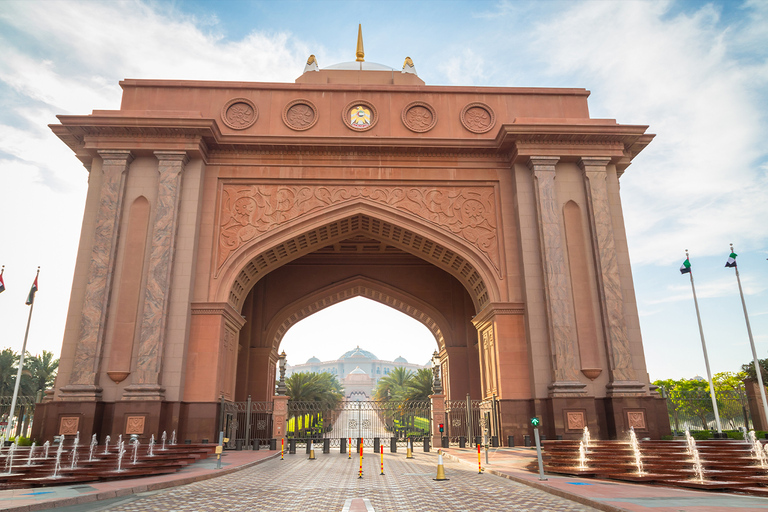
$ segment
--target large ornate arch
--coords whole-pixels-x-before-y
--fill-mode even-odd
[[[427,223],[360,198],[356,201],[322,209],[286,222],[239,248],[218,270],[212,290],[213,301],[230,303],[236,311],[240,311],[246,296],[257,281],[274,269],[326,246],[358,234],[363,234],[412,254],[446,271],[458,279],[467,290],[478,313],[489,303],[507,299],[500,296],[500,288],[497,283],[496,272],[483,256],[462,238],[439,230]]]
[[[453,331],[449,323],[441,313],[424,301],[404,291],[380,281],[364,276],[354,276],[321,289],[282,308],[270,321],[267,326],[265,342],[277,352],[283,337],[292,326],[315,313],[333,305],[358,296],[367,298],[393,308],[413,318],[426,326],[435,338],[440,351],[453,339]]]

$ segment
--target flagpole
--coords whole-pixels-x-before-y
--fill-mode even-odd
[[[692,290],[700,335],[705,363],[708,379],[711,397],[718,433],[722,433],[721,425],[719,416],[719,412],[716,401],[715,394],[706,345],[700,315],[694,283],[693,274],[691,270],[689,273]],[[686,261],[690,258],[686,248]]]
[[[764,410],[767,421],[768,419],[768,400],[766,400],[766,396],[765,387],[762,378],[762,369],[761,369],[756,351],[750,324],[744,297],[738,269],[738,263],[734,267],[736,276],[745,318],[747,330],[752,352],[755,370],[760,391]],[[731,253],[734,254],[733,244],[730,244]]]
[[[23,369],[24,359],[33,309],[34,307],[34,299],[31,304],[22,348],[13,395],[9,414],[8,423],[10,425],[14,417],[15,409],[16,404],[20,387],[20,383]],[[38,266],[35,282],[36,283],[40,271],[40,267]]]

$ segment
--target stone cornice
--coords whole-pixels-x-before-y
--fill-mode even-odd
[[[495,316],[508,315],[521,315],[525,314],[525,303],[509,302],[495,302],[489,304],[474,317],[472,318],[472,322],[476,328],[480,329],[483,326],[487,325]]]
[[[229,303],[210,302],[191,303],[191,315],[216,315],[223,316],[227,320],[236,325],[238,329],[243,327],[246,322],[245,318],[240,315]]]

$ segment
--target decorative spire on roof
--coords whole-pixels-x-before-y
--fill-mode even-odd
[[[314,54],[312,54],[308,59],[304,69],[304,73],[308,72],[309,71],[319,71],[319,66],[316,58]]]
[[[402,72],[403,73],[408,73],[417,74],[415,66],[411,58],[410,57],[406,57],[403,65]]]
[[[359,24],[358,35],[357,45],[356,52],[356,62],[364,62],[364,55],[363,42],[361,24]]]

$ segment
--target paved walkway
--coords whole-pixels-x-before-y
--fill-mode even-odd
[[[346,512],[425,511],[550,511],[711,512],[728,511],[747,512],[768,510],[768,499],[740,495],[702,492],[673,488],[547,475],[546,481],[523,469],[535,456],[535,451],[525,448],[493,449],[483,475],[477,473],[477,451],[453,449],[446,450],[444,465],[448,481],[436,482],[437,453],[415,452],[415,459],[407,460],[404,453],[384,454],[385,476],[379,475],[379,457],[366,450],[363,479],[357,479],[359,458],[350,460],[337,452],[325,455],[316,450],[317,461],[308,461],[305,454],[287,455],[285,461],[279,461],[279,453],[263,451],[226,452],[222,470],[217,470],[215,458],[199,462],[174,475],[110,482],[0,492],[0,511],[25,511],[51,509],[63,512],[138,511],[249,511],[253,510]]]

